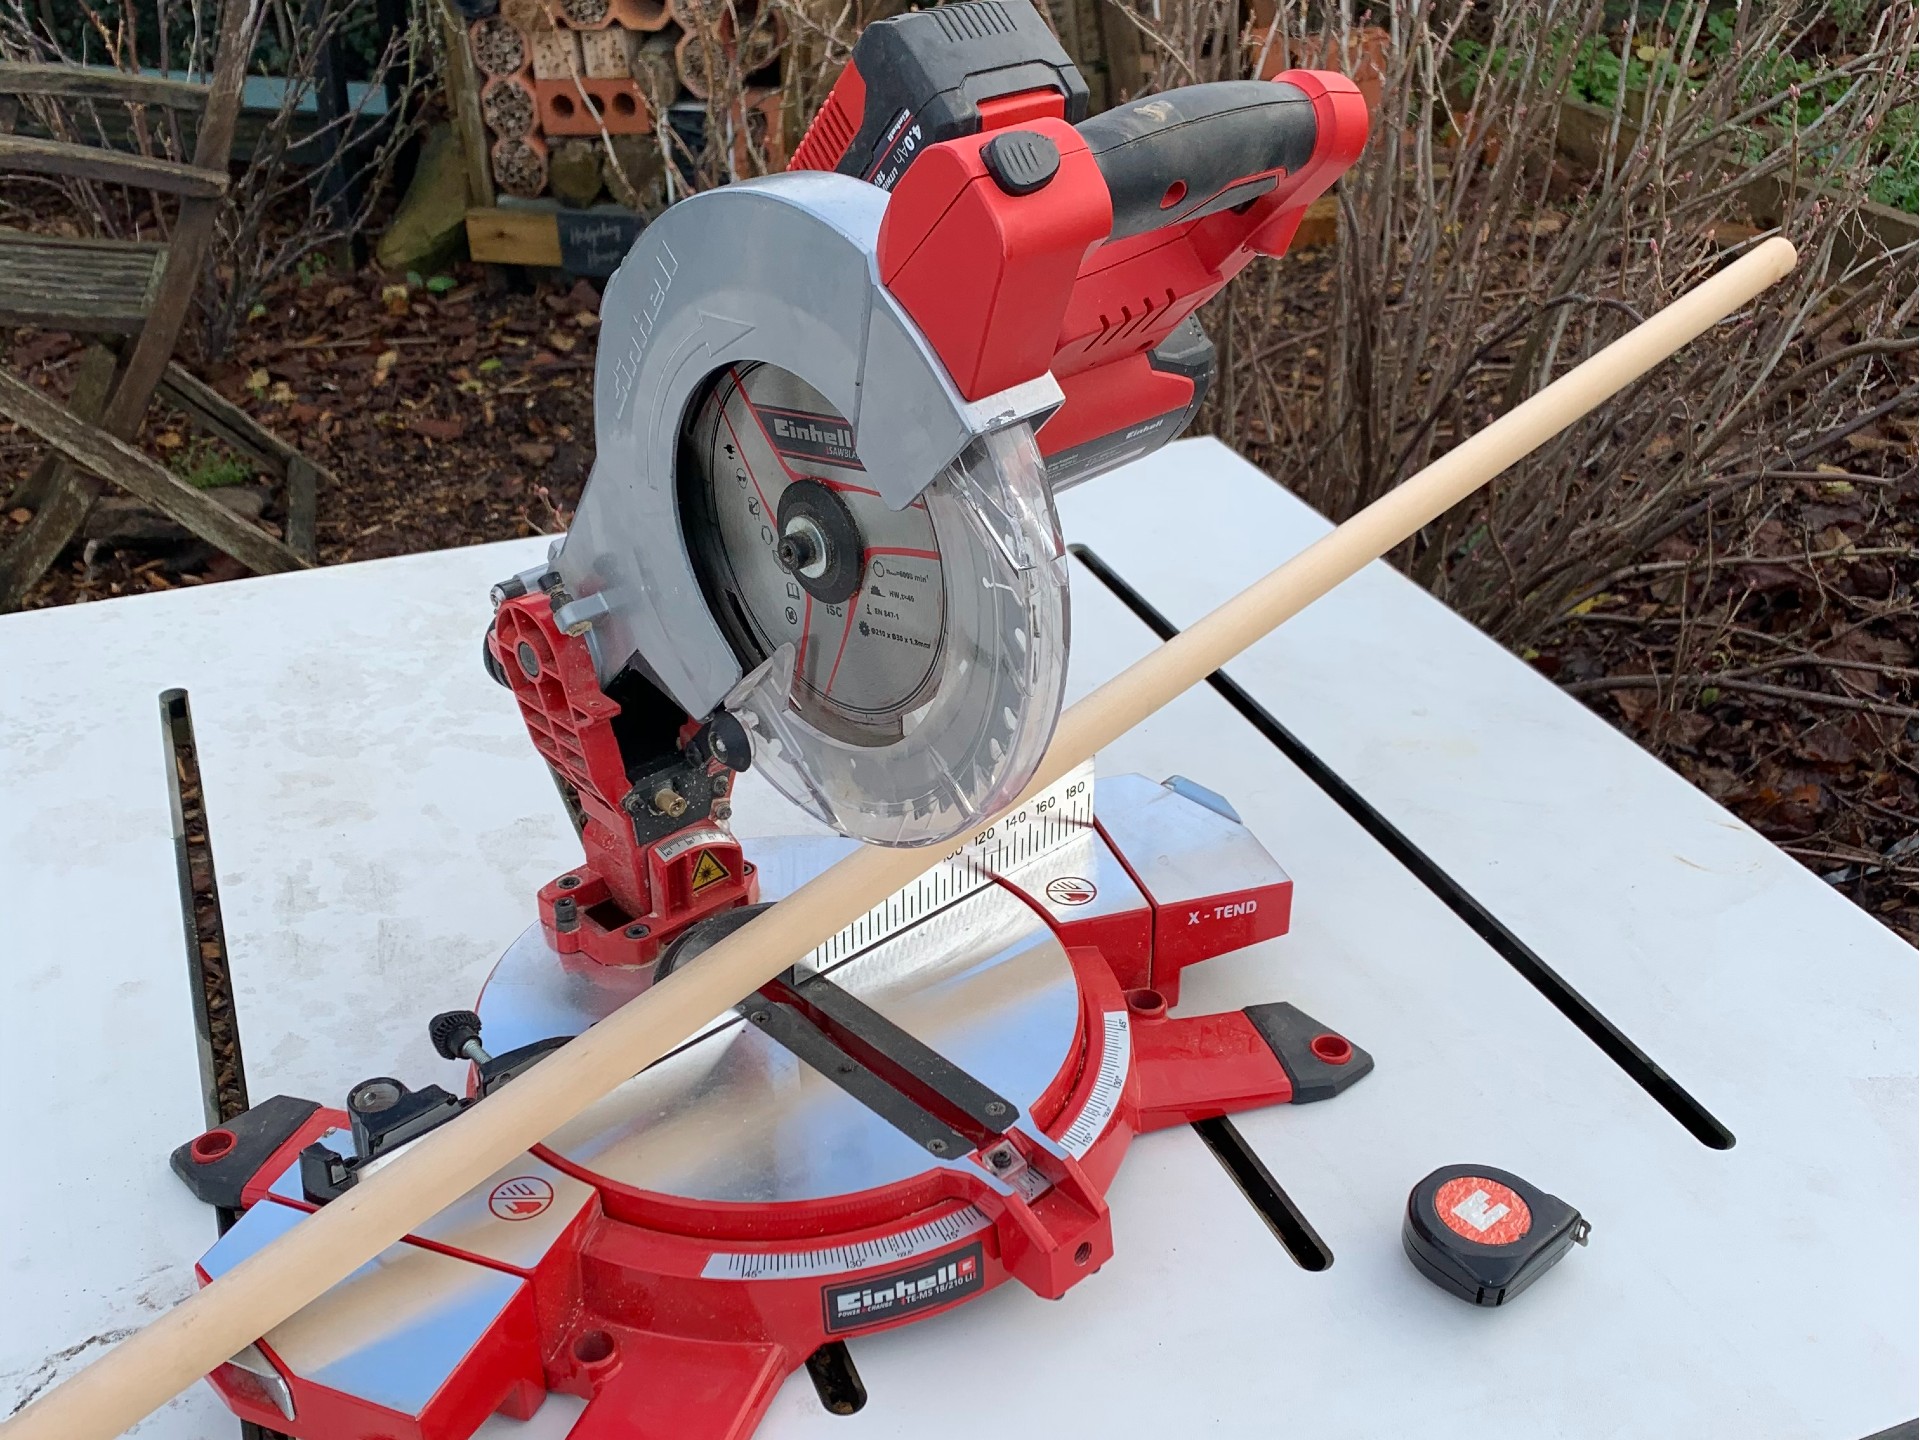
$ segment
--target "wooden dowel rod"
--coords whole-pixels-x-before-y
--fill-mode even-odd
[[[111,1440],[338,1282],[935,863],[941,850],[863,847],[468,1111],[420,1139],[283,1236],[160,1317],[0,1426],[4,1440]],[[1067,710],[1026,797],[1045,787],[1483,485],[1781,278],[1795,263],[1794,247],[1777,237],[1765,242],[1556,381]]]

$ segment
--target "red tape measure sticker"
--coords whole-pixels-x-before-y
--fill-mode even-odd
[[[552,1206],[555,1196],[553,1186],[543,1178],[535,1176],[519,1176],[500,1182],[489,1195],[489,1208],[495,1217],[509,1221],[521,1221],[535,1218]]]
[[[1474,1243],[1491,1246],[1508,1244],[1522,1239],[1531,1228],[1531,1214],[1526,1202],[1510,1187],[1488,1178],[1463,1175],[1443,1183],[1435,1195],[1434,1206],[1440,1220],[1453,1232]]]

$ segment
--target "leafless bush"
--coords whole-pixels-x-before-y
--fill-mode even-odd
[[[149,27],[138,25],[138,16],[111,9],[104,13],[83,0],[62,17],[37,0],[0,0],[0,59],[23,62],[84,64],[133,71],[146,67],[178,72],[195,81],[205,81],[213,64],[214,18],[176,0],[156,7]],[[32,127],[67,142],[107,148],[130,149],[145,155],[178,160],[188,153],[180,115],[170,111],[58,101],[36,97],[24,100],[1,128]],[[94,229],[110,238],[155,239],[165,235],[165,218],[150,211],[150,197],[84,178],[13,176],[22,194],[51,191],[58,196],[69,228],[90,221]],[[35,208],[18,200],[7,207],[13,220],[32,220]]]
[[[1803,263],[1787,283],[1410,543],[1399,559],[1417,578],[1494,632],[1520,644],[1703,512],[1739,505],[1776,478],[1807,469],[1888,397],[1887,357],[1913,349],[1913,245],[1888,250],[1865,201],[1875,133],[1914,94],[1916,27],[1911,4],[1886,5],[1855,51],[1819,58],[1811,75],[1783,63],[1828,16],[1828,5],[1746,5],[1709,54],[1708,5],[1681,0],[1658,31],[1610,27],[1605,0],[1535,0],[1493,7],[1400,0],[1376,9],[1391,39],[1383,102],[1365,155],[1340,190],[1341,230],[1330,296],[1302,305],[1287,263],[1250,274],[1218,303],[1213,325],[1226,361],[1214,413],[1217,428],[1325,512],[1347,515],[1716,267],[1756,234],[1783,232],[1802,247]],[[1277,35],[1298,42],[1312,29],[1304,5],[1284,5],[1266,34],[1233,36],[1230,6],[1199,0],[1169,26],[1148,23],[1165,81],[1221,76]],[[1576,109],[1576,86],[1625,52],[1609,103]],[[1840,347],[1820,343],[1838,329],[1868,336]],[[1332,29],[1345,33],[1356,23],[1342,8]],[[1586,144],[1586,164],[1560,153]]]
[[[250,112],[241,130],[229,203],[221,211],[198,306],[200,347],[209,358],[222,355],[239,325],[269,284],[368,228],[400,153],[415,135],[418,104],[432,83],[425,0],[415,0],[407,25],[377,41],[353,97],[331,68],[343,36],[375,33],[375,0],[225,0],[250,6],[250,72],[281,80],[274,109]],[[218,0],[126,0],[112,8],[76,0],[77,13],[56,17],[36,0],[0,0],[0,57],[178,72],[202,80],[210,69]],[[34,101],[32,120],[53,135],[169,159],[186,159],[192,151],[181,116],[85,102]],[[55,183],[74,212],[108,235],[164,236],[169,216],[152,211],[150,198],[83,181]]]
[[[286,0],[250,0],[260,7],[274,74],[286,80],[276,108],[264,118],[221,215],[213,257],[213,284],[202,291],[202,341],[209,354],[223,353],[235,330],[268,285],[370,228],[401,153],[418,133],[417,111],[433,80],[426,0],[410,0],[407,23],[381,39],[365,66],[366,79],[355,97],[329,70],[330,49],[349,32],[368,28],[376,13],[375,0],[309,0],[297,7]]]

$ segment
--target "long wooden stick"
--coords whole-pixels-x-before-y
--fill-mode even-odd
[[[109,1440],[238,1352],[767,981],[936,862],[939,851],[865,846],[458,1118],[431,1132],[285,1235],[169,1311],[1,1426],[5,1440]],[[1777,237],[1762,244],[1483,430],[1066,711],[1028,795],[1036,792],[1121,735],[1760,293],[1794,266],[1794,247]]]

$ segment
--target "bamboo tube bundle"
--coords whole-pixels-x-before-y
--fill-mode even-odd
[[[537,116],[536,100],[532,91],[517,75],[490,79],[482,91],[480,101],[481,114],[488,127],[498,136],[517,139],[533,133]]]
[[[725,82],[732,57],[725,45],[712,33],[688,28],[675,46],[675,68],[681,84],[688,93],[700,100],[710,99]]]
[[[731,36],[734,13],[733,0],[666,0],[672,17],[686,32],[708,34],[719,40]]]
[[[547,146],[539,136],[530,134],[522,137],[503,136],[495,140],[491,153],[493,177],[499,188],[508,194],[524,198],[538,197],[546,189],[548,174]]]
[[[612,16],[610,0],[558,0],[559,15],[569,25],[576,29],[595,29],[603,27],[610,23]]]
[[[749,18],[742,16],[740,33],[736,45],[740,73],[750,75],[765,69],[777,59],[784,48],[788,37],[787,23],[782,12],[771,6],[763,6]]]
[[[512,75],[524,68],[528,60],[528,47],[525,37],[518,28],[496,15],[474,22],[469,32],[471,52],[476,66],[484,74],[495,77]]]
[[[942,846],[907,849],[861,846],[461,1115],[409,1143],[342,1195],[0,1424],[0,1440],[110,1440],[235,1355],[753,992],[940,861]],[[1390,551],[1755,297],[1793,267],[1796,252],[1785,239],[1771,238],[1598,352],[1066,710],[1033,779],[1014,810],[1369,564]]]

